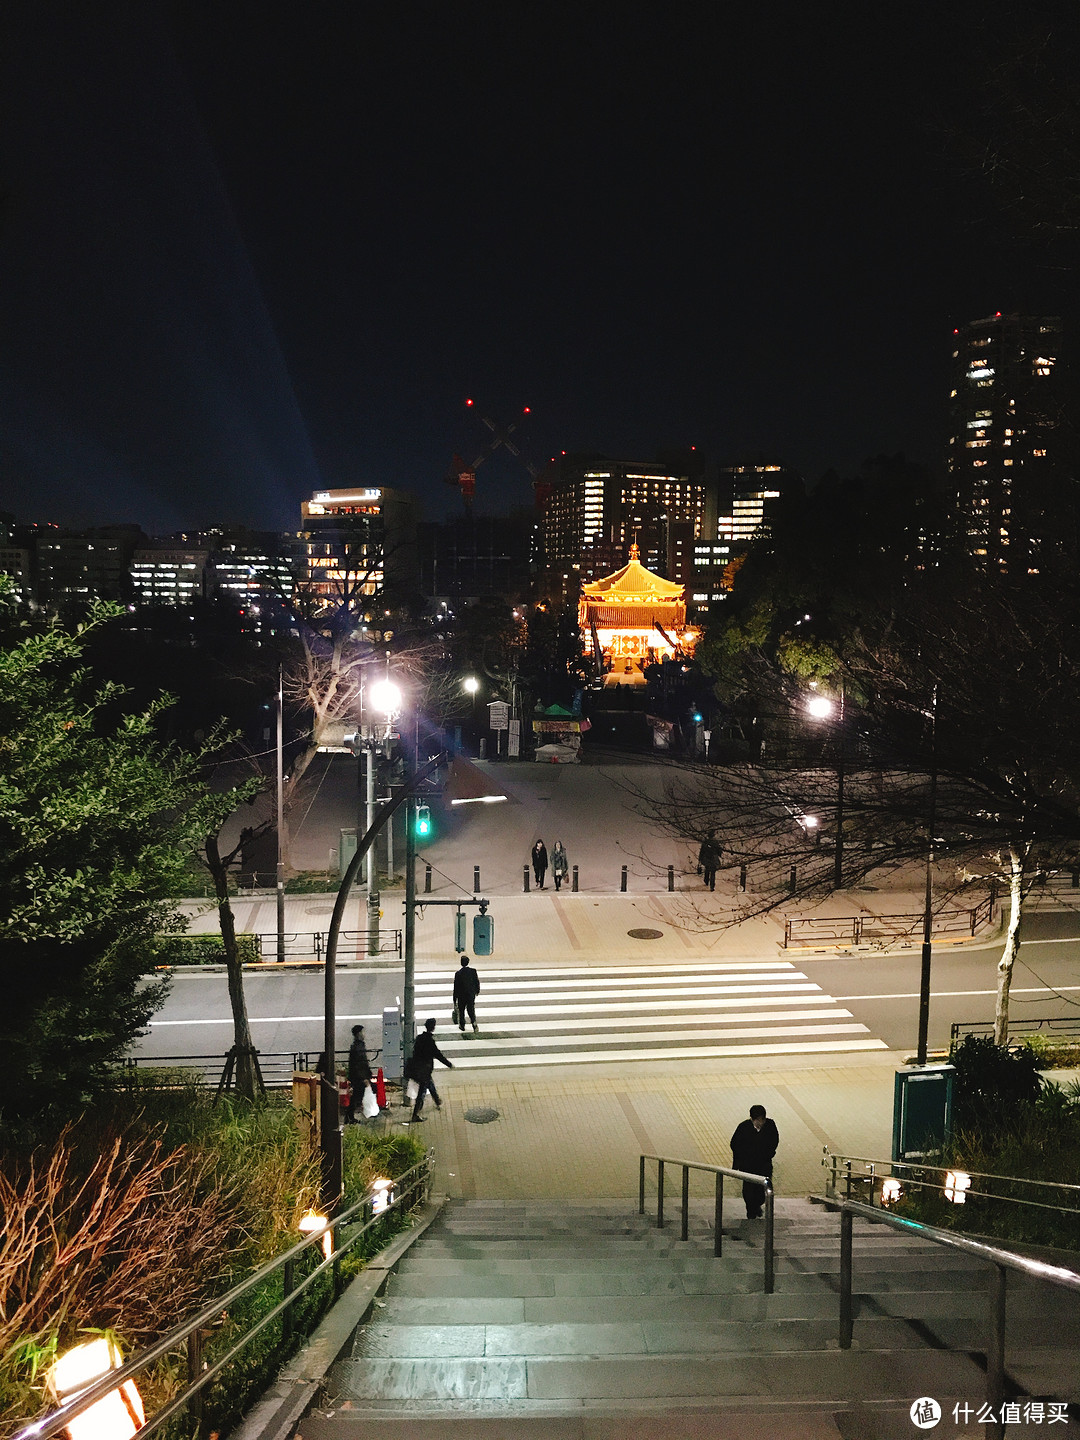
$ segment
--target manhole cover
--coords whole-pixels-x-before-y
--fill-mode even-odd
[[[465,1121],[476,1124],[489,1124],[499,1118],[499,1113],[496,1109],[489,1107],[472,1107],[465,1111]]]
[[[648,940],[662,938],[664,932],[660,930],[648,928],[636,928],[628,931],[628,936],[635,939]]]

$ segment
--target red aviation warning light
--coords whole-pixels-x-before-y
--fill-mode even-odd
[[[465,402],[466,407],[471,407],[475,404],[472,398],[467,398]]]
[[[523,410],[523,414],[527,415],[531,413],[531,407],[526,406]]]

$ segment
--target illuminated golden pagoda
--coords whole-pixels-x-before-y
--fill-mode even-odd
[[[610,683],[643,684],[646,665],[692,652],[700,631],[686,625],[685,587],[653,573],[641,564],[639,546],[635,543],[631,545],[628,563],[613,574],[583,585],[579,609],[579,621],[587,654],[592,655],[609,675]]]

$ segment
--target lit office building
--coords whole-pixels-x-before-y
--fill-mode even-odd
[[[362,608],[364,602],[391,591],[395,596],[412,594],[417,590],[416,501],[412,494],[387,487],[359,487],[355,489],[318,491],[302,505],[302,531],[306,554],[306,593],[325,611]]]
[[[208,550],[154,546],[136,549],[131,560],[131,576],[136,602],[147,605],[189,608],[207,596],[210,555]]]
[[[1054,500],[1064,461],[1060,431],[1060,319],[996,314],[954,330],[948,466],[969,554],[982,559],[988,568],[1038,573],[1041,554],[1060,520]]]

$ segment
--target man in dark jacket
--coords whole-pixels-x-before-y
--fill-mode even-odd
[[[755,1105],[750,1108],[749,1118],[740,1123],[730,1139],[734,1169],[772,1178],[773,1160],[779,1141],[777,1128],[773,1120],[767,1118],[765,1106]],[[742,1189],[748,1219],[761,1218],[765,1199],[765,1189],[761,1185],[744,1181]]]
[[[715,890],[716,871],[721,859],[722,848],[716,838],[716,830],[710,830],[707,837],[702,843],[699,851],[698,866],[703,876],[703,884],[711,890]]]
[[[474,1032],[478,1031],[475,1013],[475,1001],[480,989],[479,975],[470,963],[470,957],[463,954],[460,959],[460,967],[454,978],[453,993],[454,1006],[457,1013],[457,1022],[463,1036],[465,1032],[465,1022],[467,1013]]]
[[[363,1026],[358,1024],[352,1027],[353,1040],[348,1054],[348,1074],[351,1090],[351,1096],[346,1118],[348,1123],[355,1123],[357,1109],[361,1107],[365,1088],[372,1080],[372,1073],[366,1049]]]
[[[444,1056],[435,1043],[434,1033],[436,1021],[433,1017],[425,1020],[425,1028],[415,1037],[410,1065],[409,1077],[417,1083],[418,1091],[411,1119],[412,1123],[423,1123],[421,1112],[426,1091],[430,1093],[437,1107],[441,1109],[441,1101],[432,1081],[434,1064],[436,1059],[448,1068],[453,1068],[452,1063]]]

